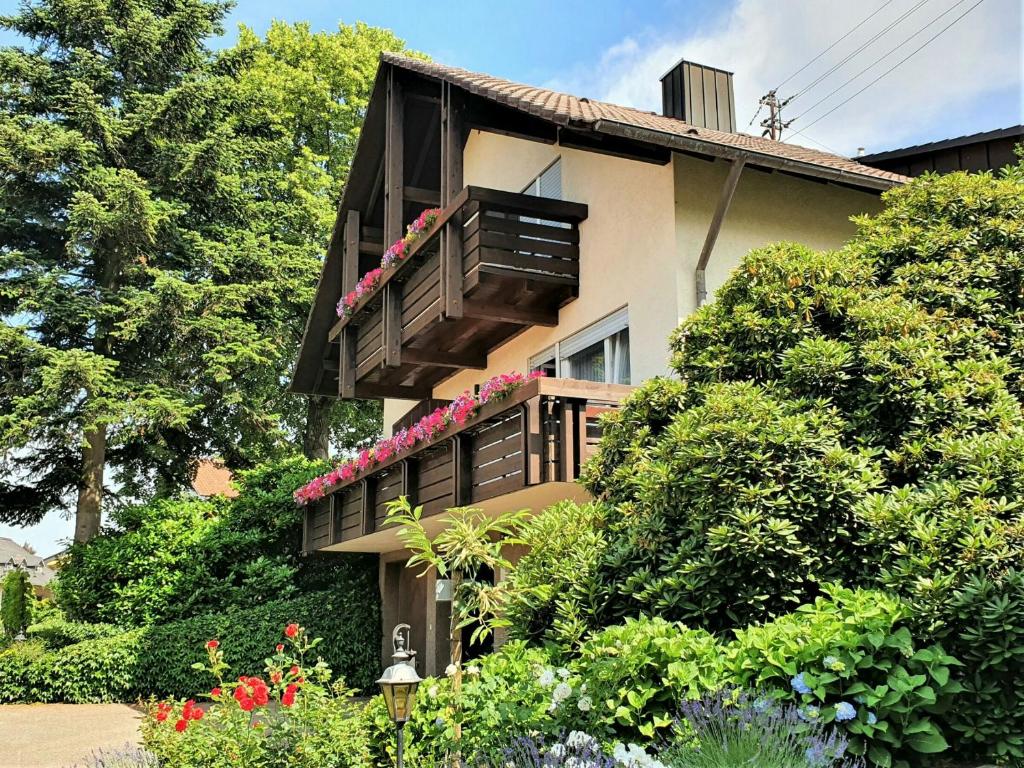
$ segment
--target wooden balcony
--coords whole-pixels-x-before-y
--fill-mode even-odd
[[[549,484],[565,484],[553,487],[556,499],[582,491],[575,483],[581,466],[595,448],[600,435],[599,415],[615,408],[632,387],[544,377],[527,383],[503,400],[485,404],[474,418],[460,426],[453,426],[441,436],[387,462],[346,483],[333,487],[324,500],[306,510],[303,547],[307,552],[326,548],[335,551],[387,551],[398,547],[393,531],[384,526],[388,503],[404,495],[423,507],[425,520],[455,506],[473,506],[515,508],[529,505],[530,498],[519,492]]]
[[[336,322],[328,337],[338,361],[338,394],[342,397],[392,397],[421,399],[429,397],[433,386],[459,369],[485,369],[488,353],[531,325],[556,326],[559,308],[579,295],[579,223],[587,217],[587,205],[470,186],[463,189],[444,210],[430,230],[416,241],[408,258],[384,274],[378,287],[356,305],[351,315]]]

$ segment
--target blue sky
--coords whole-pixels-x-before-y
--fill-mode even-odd
[[[835,65],[836,71],[795,100],[786,117],[798,117],[793,129],[808,127],[790,139],[852,156],[860,146],[871,152],[1021,123],[1024,119],[1024,64],[1021,2],[1013,0],[955,0],[827,0],[651,0],[644,2],[521,0],[514,2],[413,2],[409,0],[291,0],[241,0],[229,18],[225,35],[215,45],[230,45],[241,22],[262,33],[273,19],[310,22],[314,29],[329,29],[358,20],[393,29],[407,44],[443,62],[516,80],[648,109],[660,108],[659,76],[680,57],[734,71],[739,128],[745,129],[760,96],[863,21],[862,26],[785,85],[782,96],[793,94]],[[29,531],[0,526],[0,535],[32,542],[42,554],[50,554],[71,531],[71,523],[55,514]],[[898,64],[892,71],[847,104],[840,103],[874,78]],[[951,22],[953,26],[904,63],[898,62]],[[16,0],[0,0],[0,14],[16,10]],[[0,45],[15,42],[11,35],[0,33]]]

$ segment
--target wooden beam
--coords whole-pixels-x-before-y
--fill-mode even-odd
[[[529,326],[534,325],[549,327],[554,327],[558,325],[558,313],[540,310],[526,310],[506,305],[466,301],[464,307],[464,317]]]
[[[346,219],[343,255],[341,293],[343,295],[354,289],[359,278],[360,224],[360,212],[356,210],[348,210]]]
[[[448,353],[435,350],[406,348],[403,352],[402,357],[403,363],[451,368],[484,370],[487,366],[487,359],[486,355],[462,353]]]
[[[402,237],[404,228],[404,101],[401,87],[395,68],[391,66],[388,79],[385,165],[385,191],[384,242],[391,243]],[[401,284],[392,280],[384,286],[383,366],[389,368],[395,368],[401,366]]]
[[[405,200],[408,201],[421,204],[432,207],[438,207],[441,203],[441,194],[438,190],[428,189],[420,187],[405,186],[403,191]]]
[[[441,194],[443,205],[447,208],[462,189],[464,171],[462,109],[457,89],[446,82],[442,82],[441,130]],[[463,264],[463,216],[460,208],[445,224],[441,234],[440,285],[440,315],[442,320],[459,318],[463,316],[464,281]]]
[[[346,326],[341,329],[340,342],[338,384],[338,396],[343,399],[355,399],[356,367],[356,337],[358,329],[352,326]]]
[[[376,399],[387,398],[413,400],[420,400],[429,398],[432,394],[431,387],[381,384],[369,382],[365,382],[357,384],[355,395],[356,399]]]
[[[695,272],[696,298],[696,308],[701,307],[707,297],[706,278],[706,269],[726,215],[734,197],[738,182],[746,161],[742,156],[732,160],[729,173],[724,184],[703,245]]]

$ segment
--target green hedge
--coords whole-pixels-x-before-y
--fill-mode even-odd
[[[282,636],[283,626],[294,621],[306,626],[311,636],[324,638],[317,650],[338,677],[355,689],[369,689],[379,673],[380,623],[378,603],[368,600],[365,589],[313,593],[294,600],[266,603],[250,609],[239,608],[87,640],[52,650],[38,639],[20,643],[0,653],[0,702],[67,702],[74,703],[126,701],[150,697],[189,697],[209,689],[213,681],[204,673],[193,670],[190,665],[205,658],[204,644],[211,639],[219,639],[234,673],[258,673]]]

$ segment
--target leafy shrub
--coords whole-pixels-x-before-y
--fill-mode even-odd
[[[795,699],[805,705],[805,712],[828,723],[841,721],[850,740],[850,753],[867,756],[873,764],[884,767],[923,763],[922,755],[941,753],[949,748],[937,716],[948,710],[960,688],[950,673],[960,663],[945,653],[941,646],[917,647],[907,626],[908,609],[900,600],[884,593],[830,588],[826,596],[768,624],[740,630],[726,648],[728,676],[733,685],[766,691],[780,700]]]
[[[586,633],[597,625],[597,618],[602,606],[601,593],[596,582],[597,567],[607,547],[604,531],[607,508],[599,504],[564,501],[550,507],[528,521],[520,535],[528,549],[513,569],[508,581],[506,616],[511,624],[510,637],[536,641],[551,641],[565,648],[575,647]]]
[[[575,724],[594,734],[632,739],[638,736],[651,739],[671,726],[680,699],[698,697],[707,691],[719,689],[725,681],[721,647],[712,634],[657,618],[640,617],[602,630],[585,641],[571,666],[575,674],[569,684],[585,699],[582,707],[575,701],[576,712],[569,710],[578,720]]]
[[[19,569],[14,569],[6,575],[0,588],[0,622],[6,634],[10,636],[18,635],[26,628],[30,620],[31,585],[26,573]]]
[[[780,400],[756,385],[738,383],[703,386],[700,403],[676,413],[662,430],[656,445],[630,461],[628,479],[619,473],[631,500],[624,505],[626,512],[611,525],[605,568],[607,583],[622,616],[644,611],[678,619],[716,631],[783,614],[818,594],[818,582],[845,576],[859,559],[849,533],[855,525],[852,513],[854,503],[882,479],[870,458],[841,445],[842,421],[832,409],[806,400]]]
[[[808,719],[803,711],[793,704],[780,705],[762,697],[755,698],[743,691],[728,690],[706,695],[698,700],[683,702],[674,737],[658,757],[670,768],[730,768],[747,765],[762,768],[862,768],[864,764],[860,759],[844,757],[849,743],[833,728],[820,720]]]
[[[85,703],[90,702],[129,701],[150,696],[186,696],[207,686],[207,673],[193,668],[207,640],[216,638],[232,646],[239,669],[255,670],[263,667],[266,648],[275,645],[283,625],[301,619],[313,631],[327,638],[318,649],[328,664],[354,688],[369,689],[379,673],[380,621],[377,605],[364,602],[359,592],[318,592],[293,600],[266,603],[247,610],[239,608],[94,638],[51,650],[35,639],[0,652],[0,702],[28,701]]]
[[[225,768],[242,764],[272,768],[364,768],[368,755],[366,730],[350,691],[341,684],[331,684],[332,672],[322,660],[313,661],[313,652],[320,646],[320,639],[309,641],[305,628],[293,624],[286,626],[283,638],[279,626],[276,638],[282,641],[261,665],[263,676],[247,675],[228,680],[229,667],[219,641],[207,642],[208,664],[196,664],[214,686],[206,696],[213,701],[207,710],[196,705],[194,700],[152,703],[142,727],[144,745],[164,764],[182,768]]]
[[[162,499],[116,512],[119,529],[109,530],[85,544],[73,546],[57,578],[55,591],[63,608],[75,619],[91,622],[108,622],[130,627],[213,612],[232,605],[252,605],[346,584],[355,591],[372,582],[367,573],[376,569],[373,556],[301,557],[302,512],[293,502],[292,491],[322,470],[322,466],[298,456],[239,473],[239,496],[234,499]],[[364,600],[377,601],[375,575],[371,589],[362,592]]]
[[[94,624],[67,620],[61,613],[57,613],[44,620],[36,622],[27,628],[26,634],[29,639],[37,639],[43,642],[48,649],[58,649],[84,641],[109,637],[124,632],[113,624]]]
[[[959,755],[975,758],[987,757],[1002,762],[1024,759],[1024,571],[1010,569],[1003,575],[991,577],[974,576],[953,595],[945,619],[947,624],[939,634],[944,644],[964,662],[966,671],[960,678],[964,689],[957,697],[955,705],[947,714]]]
[[[478,666],[467,665],[462,685],[463,736],[459,749],[470,765],[475,757],[485,757],[505,747],[516,737],[530,732],[553,733],[560,727],[550,711],[550,693],[541,680],[541,671],[549,665],[548,654],[540,649],[526,647],[522,642],[512,641],[504,645],[500,650],[481,659]],[[450,678],[427,678],[419,687],[416,710],[406,728],[406,763],[414,768],[431,768],[445,764],[447,756],[454,747],[454,716],[456,705]],[[391,766],[394,762],[394,725],[390,722],[382,697],[377,696],[366,706],[365,716],[369,724],[374,766]]]

